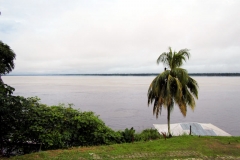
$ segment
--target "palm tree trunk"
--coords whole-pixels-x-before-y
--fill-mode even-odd
[[[170,106],[168,106],[167,109],[167,114],[168,128],[168,136],[171,137],[172,137],[170,129]]]

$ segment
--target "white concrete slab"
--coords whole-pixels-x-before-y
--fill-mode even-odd
[[[215,126],[210,123],[206,123],[188,122],[183,122],[185,123],[180,123],[170,124],[171,132],[173,136],[179,136],[185,134],[187,134],[187,136],[190,132],[190,124],[192,128],[192,135],[210,136],[231,136],[230,134]],[[168,128],[167,124],[153,124],[153,126],[157,129],[160,134],[163,132],[166,133],[168,132]]]

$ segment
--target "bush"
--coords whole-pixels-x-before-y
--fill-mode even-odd
[[[76,146],[81,146],[100,145],[120,143],[129,143],[135,141],[144,141],[152,139],[156,139],[160,137],[159,133],[154,129],[145,129],[140,133],[136,133],[132,126],[131,130],[127,128],[123,131],[116,132],[106,126],[102,120],[92,112],[84,112],[71,108],[71,105],[67,106],[60,104],[56,106],[48,106],[40,103],[40,99],[36,97],[25,98],[20,96],[13,96],[12,94],[15,89],[5,84],[0,84],[0,142],[1,152],[6,155],[15,154],[22,154],[29,153],[41,150],[65,148]]]
[[[61,104],[57,106],[49,106],[39,103],[40,99],[36,97],[26,98],[18,96],[13,96],[11,95],[14,89],[9,86],[5,85],[0,87],[0,123],[1,121],[0,130],[1,146],[2,150],[6,155],[10,155],[11,153],[18,154],[22,154],[40,150],[64,148],[75,146],[82,146],[97,145],[119,143],[121,142],[122,136],[119,132],[116,132],[106,126],[102,120],[92,112],[83,112]]]
[[[130,129],[126,128],[125,130],[121,132],[122,137],[121,141],[124,142],[129,143],[134,141],[134,137],[135,129],[134,131],[133,127]]]
[[[135,137],[135,141],[145,141],[150,140],[159,139],[161,136],[156,129],[146,129],[144,130],[140,133],[138,133],[134,135]]]
[[[40,106],[32,106],[28,113],[26,113],[27,118],[29,123],[28,130],[29,134],[26,136],[31,137],[31,140],[36,140],[33,142],[42,144],[42,149],[52,149],[65,148],[75,146],[83,146],[96,145],[109,144],[116,143],[120,141],[120,135],[114,132],[112,129],[108,128],[102,120],[92,112],[82,112],[74,109],[70,107],[65,107],[64,105],[54,106],[38,105]]]
[[[150,140],[159,139],[161,136],[156,129],[146,129],[144,130],[140,133],[135,133],[135,131],[133,127],[130,129],[127,128],[123,131],[118,131],[121,133],[122,137],[121,141],[125,143],[130,143],[136,141],[145,141]]]

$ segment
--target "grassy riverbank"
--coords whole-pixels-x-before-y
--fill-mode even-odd
[[[77,147],[69,149],[61,150],[56,150],[44,151],[36,153],[20,156],[9,158],[12,160],[73,160],[96,159],[183,159],[188,158],[211,159],[217,158],[222,159],[240,159],[240,137],[209,137],[187,136],[181,136],[179,137],[174,137],[166,140],[162,139],[144,142],[140,142],[119,144],[105,146],[83,147]]]

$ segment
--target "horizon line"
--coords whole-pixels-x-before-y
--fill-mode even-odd
[[[161,74],[159,73],[83,73],[85,74],[81,73],[80,74],[78,73],[23,73],[19,74],[15,74],[1,75],[2,76],[155,76]],[[240,76],[240,73],[188,73],[189,75],[194,76]]]

